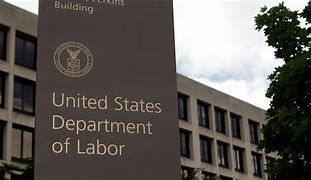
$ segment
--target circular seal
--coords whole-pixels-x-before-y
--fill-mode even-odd
[[[86,75],[91,69],[93,65],[93,57],[89,49],[84,45],[80,43],[76,42],[66,42],[58,47],[55,51],[54,56],[54,63],[58,70],[62,73],[67,76],[74,77],[80,77]]]

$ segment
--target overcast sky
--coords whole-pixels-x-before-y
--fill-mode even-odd
[[[279,3],[281,0],[272,0],[268,1],[260,0],[174,0],[175,33],[177,61],[177,71],[182,74],[198,81],[202,83],[248,102],[264,109],[269,108],[269,100],[264,96],[269,83],[266,78],[273,70],[277,66],[282,63],[274,59],[273,53],[273,49],[267,46],[263,33],[255,31],[254,17],[259,11],[262,6],[266,5],[270,7]],[[35,13],[38,13],[38,0],[7,0],[7,1]],[[307,4],[308,0],[293,0],[284,2],[288,7],[294,10],[301,10]]]

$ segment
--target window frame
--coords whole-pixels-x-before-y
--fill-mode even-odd
[[[25,158],[30,158],[28,157],[24,157],[24,132],[27,132],[32,134],[32,144],[31,148],[33,149],[31,149],[32,153],[31,151],[32,156],[31,158],[35,157],[34,156],[34,154],[35,148],[34,150],[35,144],[35,138],[34,129],[26,126],[15,124],[14,123],[12,128],[21,131],[20,139],[21,143],[20,146],[21,144],[20,151],[20,157],[14,157],[12,153],[12,159],[20,162],[24,162],[28,160]]]
[[[249,128],[250,142],[253,144],[258,145],[259,141],[259,123],[252,120],[249,120]],[[250,127],[252,126],[255,128]]]
[[[178,105],[178,118],[179,120],[188,121],[189,117],[188,119],[188,100],[189,96],[186,95],[181,93],[178,93],[178,99],[177,97]],[[182,101],[183,106],[183,110],[181,113],[181,109],[180,98]]]
[[[7,26],[0,24],[0,32],[1,30],[4,34],[4,38],[3,36],[4,40],[4,43],[3,41],[4,46],[2,47],[3,49],[2,48],[3,52],[3,56],[2,58],[0,53],[0,59],[6,61],[7,59],[7,51],[6,53],[7,49],[7,36],[9,28]]]
[[[0,159],[3,159],[4,157],[4,153],[3,155],[4,151],[4,129],[6,125],[6,122],[2,120],[0,120]]]
[[[206,178],[214,178],[217,176],[215,175],[217,174],[206,171],[202,170],[201,173],[203,179]]]
[[[269,156],[266,156],[266,164],[265,165],[267,169],[267,165],[269,162],[274,163],[276,160],[277,159]],[[273,179],[273,175],[267,172],[267,178],[268,180],[275,179],[274,177]]]
[[[235,169],[236,171],[244,173],[245,172],[244,163],[244,154],[245,150],[243,148],[235,146],[233,146],[234,162],[235,160],[234,165],[235,163]],[[239,162],[237,161],[237,157],[239,158]]]
[[[15,88],[16,82],[20,83],[22,86],[22,92],[21,96],[22,102],[22,108],[20,109],[16,108],[13,102],[13,110],[16,112],[18,112],[30,115],[34,115],[35,113],[35,101],[36,87],[36,83],[33,81],[23,78],[16,76],[14,78],[14,86],[13,90],[15,93]],[[26,111],[24,108],[24,100],[25,102],[24,93],[24,86],[27,85],[33,87],[33,105],[32,103],[33,112]],[[13,95],[13,101],[15,97]]]
[[[211,106],[207,103],[203,101],[199,100],[197,100],[197,107],[198,119],[198,123],[200,127],[208,128],[208,129],[210,128],[209,121],[209,106]],[[202,116],[202,109],[204,109],[205,116],[205,120]]]
[[[182,180],[186,180],[190,177],[188,177],[192,172],[193,174],[195,170],[193,170],[195,169],[187,166],[183,166],[182,164],[181,168],[181,172]]]
[[[221,174],[219,178],[221,179],[219,180],[233,180],[233,178],[222,175]]]
[[[213,163],[212,158],[212,138],[210,138],[206,136],[201,135],[199,136],[200,146],[200,151],[201,161],[204,162],[211,164]],[[202,143],[204,140],[207,144],[207,147],[203,146],[202,147]],[[205,152],[207,152],[207,155],[205,155]],[[207,156],[207,159],[204,158]]]
[[[191,157],[190,142],[190,140],[191,132],[183,129],[179,129],[180,147],[180,156],[184,157],[189,158]],[[183,150],[182,134],[186,135],[185,136],[185,140],[186,148],[187,149]]]
[[[254,152],[252,152],[253,169],[254,170],[253,175],[258,177],[262,177],[262,166],[261,168],[262,163],[261,160],[262,162],[261,157],[262,155],[258,153]]]
[[[6,82],[7,74],[1,71],[0,72],[0,80],[1,78],[2,82],[0,82],[0,87],[1,85],[0,89],[1,97],[0,104],[0,108],[4,108],[5,106],[5,100],[6,96],[5,91]]]
[[[241,139],[241,116],[234,113],[230,113],[231,126],[232,136],[233,137],[239,139]],[[234,131],[237,130],[237,134],[233,132],[236,132]],[[233,124],[238,125],[236,126],[233,125]],[[236,129],[234,128],[236,127]]]
[[[225,110],[221,108],[215,107],[214,109],[215,117],[216,131],[218,132],[226,135],[226,110]],[[223,116],[220,116],[220,120],[219,122],[218,114],[220,114]],[[220,127],[219,125],[220,123]]]
[[[28,34],[18,31],[16,32],[15,41],[15,57],[16,55],[16,47],[17,43],[16,42],[18,38],[23,40],[23,53],[22,51],[23,60],[22,58],[23,63],[20,63],[16,61],[16,56],[14,62],[17,65],[34,70],[36,71],[37,69],[37,39],[34,37]],[[35,47],[34,58],[34,67],[31,67],[27,65],[25,61],[26,61],[25,48],[26,50],[25,46],[26,42],[29,42],[34,43]]]
[[[181,172],[182,180],[187,180],[189,175],[195,171],[194,168],[189,167],[187,166],[183,166],[182,164],[181,168]]]
[[[229,162],[228,147],[229,144],[224,142],[218,141],[217,144],[217,149],[218,159],[218,163],[219,167],[221,167],[229,169]],[[224,153],[223,155],[225,156],[220,155],[222,154],[220,148],[220,147],[224,147]],[[224,164],[222,164],[222,159],[224,159]]]

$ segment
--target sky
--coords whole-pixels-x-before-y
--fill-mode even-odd
[[[275,59],[273,54],[274,50],[265,43],[266,38],[263,33],[255,30],[254,18],[259,12],[261,7],[267,5],[269,8],[283,1],[277,0],[174,0],[174,12],[175,34],[177,72],[230,95],[264,109],[268,109],[270,100],[265,97],[265,93],[269,85],[267,77],[276,67],[282,64],[282,61]],[[5,0],[8,2],[37,14],[38,12],[38,0]],[[293,10],[302,10],[305,5],[307,5],[308,0],[290,0],[285,2],[285,5]]]

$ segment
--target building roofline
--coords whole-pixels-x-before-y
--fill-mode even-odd
[[[258,109],[262,111],[266,111],[266,110],[255,105],[245,101],[233,96],[234,95],[231,95],[216,89],[200,82],[193,79],[182,74],[178,73],[177,72],[177,76],[179,76],[179,77],[187,80],[192,82],[193,83],[199,84],[201,86],[217,93],[222,94],[229,97],[239,101],[242,103],[254,108]]]
[[[38,16],[38,15],[25,9],[19,7],[15,5],[10,3],[3,0],[0,0],[0,4],[3,5],[8,6],[8,8],[13,8],[15,10],[22,11],[24,13],[28,13],[34,16]]]

